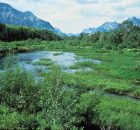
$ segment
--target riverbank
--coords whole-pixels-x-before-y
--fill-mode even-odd
[[[33,51],[33,50],[26,48],[21,48],[15,47],[17,48],[5,48],[7,49],[1,48],[0,51],[0,58],[2,58],[9,54],[23,53],[25,53]]]

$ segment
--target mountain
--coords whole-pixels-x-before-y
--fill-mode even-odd
[[[140,26],[140,18],[134,17],[130,17],[132,18],[128,18],[128,21],[130,21],[135,25]]]
[[[58,32],[58,29],[54,28],[50,23],[41,19],[36,16],[31,12],[30,11],[22,12],[17,10],[10,5],[5,3],[1,3],[0,1],[0,23],[3,23],[13,25],[23,26],[32,27],[34,28],[47,30],[52,31],[60,35],[64,34],[63,35],[65,34],[60,31],[60,29]]]
[[[96,28],[92,28],[84,29],[82,33],[88,34],[98,32],[110,32],[108,31],[113,30],[119,28],[119,26],[120,24],[116,22],[105,22],[104,24]],[[140,18],[135,17],[131,17],[131,18],[126,19],[131,22],[135,25],[140,26]]]
[[[60,28],[55,28],[55,31],[53,31],[57,34],[62,37],[66,37],[68,35],[66,34],[59,29]]]
[[[119,27],[119,23],[115,22],[106,22],[100,26],[96,28],[94,28],[84,29],[82,33],[88,33],[86,34],[90,33],[101,32],[109,32],[111,30],[117,29]]]

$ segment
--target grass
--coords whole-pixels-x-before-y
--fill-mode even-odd
[[[68,82],[69,85],[72,80],[74,83],[74,85],[77,86],[84,88],[93,89],[100,89],[110,93],[112,93],[124,95],[132,93],[132,95],[136,96],[140,94],[138,90],[140,86],[139,81],[140,83],[140,74],[138,70],[139,70],[139,57],[140,55],[138,51],[127,50],[123,50],[120,52],[118,51],[106,50],[86,49],[85,50],[81,49],[83,50],[72,51],[74,52],[78,55],[83,57],[86,58],[102,60],[102,64],[94,64],[90,62],[82,63],[77,63],[73,66],[70,67],[74,69],[75,69],[86,66],[91,67],[96,71],[91,72],[87,72],[86,74],[81,73],[77,73],[72,75],[70,75],[66,82]],[[73,79],[78,79],[78,83],[73,81],[75,80]],[[70,81],[68,81],[69,78]]]
[[[72,66],[69,67],[72,69],[76,69],[88,67],[94,69],[95,71],[84,74],[81,72],[76,73],[75,76],[74,76],[70,74],[68,76],[70,80],[76,80],[72,78],[76,76],[79,80],[79,84],[83,84],[80,86],[83,86],[87,88],[101,88],[106,91],[109,92],[121,94],[125,93],[129,93],[131,91],[135,93],[135,89],[140,87],[140,75],[139,71],[140,63],[139,56],[140,58],[140,51],[137,49],[125,49],[118,51],[113,50],[97,49],[91,47],[89,48],[83,48],[79,46],[75,46],[79,43],[76,44],[77,40],[74,45],[69,41],[54,41],[48,42],[50,41],[30,40],[26,40],[28,41],[14,42],[9,43],[5,44],[3,41],[0,45],[0,48],[26,48],[31,51],[34,50],[45,50],[66,51],[73,52],[78,55],[77,57],[81,56],[84,58],[88,58],[92,59],[101,60],[101,64],[94,64],[91,62],[85,61],[87,62],[79,62]],[[37,65],[40,65],[51,66],[53,63],[47,59],[41,59],[41,60],[33,64]],[[54,55],[59,55],[62,53],[57,53]],[[136,95],[140,95],[138,91]],[[67,82],[69,83],[68,79]]]
[[[117,97],[105,97],[101,102],[98,107],[98,113],[100,118],[99,119],[100,124],[103,124],[104,128],[105,127],[107,126],[112,128],[115,129],[119,126],[120,129],[123,130],[133,130],[131,129],[139,130],[140,126],[140,116],[139,118],[140,103],[136,102],[138,101],[134,101],[131,99],[125,98],[121,98],[121,99]]]
[[[78,72],[75,74],[68,74],[68,79],[66,80],[69,84],[70,82],[76,80],[73,78],[77,77],[79,86],[92,89],[99,88],[102,90],[113,93],[120,94],[124,94],[131,93],[135,95],[139,95],[139,91],[137,89],[139,88],[140,84],[140,75],[139,71],[140,63],[139,56],[140,58],[140,53],[139,49],[132,49],[114,50],[110,50],[91,48],[93,47],[86,48],[82,48],[82,46],[78,45],[77,46],[78,42],[77,40],[74,45],[72,42],[64,40],[65,41],[54,41],[48,42],[50,41],[30,40],[26,40],[28,41],[14,42],[9,43],[5,44],[3,41],[0,45],[1,48],[26,48],[29,50],[49,50],[62,51],[67,51],[75,53],[77,57],[81,56],[84,58],[94,59],[103,61],[100,63],[102,64],[94,64],[91,62],[85,61],[87,62],[79,62],[72,66],[69,67],[72,69],[76,69],[88,67],[94,69],[94,71],[92,72],[86,72],[84,75],[82,72]],[[49,66],[53,65],[53,63],[47,59],[41,59],[41,60],[33,64],[38,65],[42,65]],[[54,55],[59,55],[62,53],[57,53]]]
[[[38,65],[49,66],[49,67],[54,65],[54,64],[51,60],[46,58],[43,58],[38,61],[31,63],[34,65]]]
[[[45,58],[41,58],[40,61],[45,61],[48,62],[46,61],[51,62],[51,59]]]
[[[103,52],[100,52],[100,50],[96,51],[95,50],[87,49],[85,54],[84,50],[79,50],[76,52],[77,54],[86,58],[97,59],[102,60],[102,63],[97,65],[96,64],[88,63],[78,63],[71,67],[72,68],[78,68],[85,65],[85,66],[89,66],[93,68],[94,68],[95,71],[86,73],[85,76],[82,72],[81,74],[79,73],[74,76],[72,75],[71,74],[71,78],[73,78],[73,81],[76,76],[79,80],[79,87],[82,86],[80,87],[91,89],[100,89],[110,93],[120,94],[123,95],[130,94],[135,95],[135,96],[140,94],[138,90],[137,89],[139,86],[140,77],[139,64],[138,66],[139,57],[138,59],[139,55],[138,52],[132,51],[134,52],[129,52],[129,50],[123,50],[123,53],[116,51],[104,51],[104,54],[102,55]],[[133,94],[137,92],[137,94]]]
[[[104,128],[111,130],[140,130],[140,101],[130,97],[140,98],[140,50],[136,49],[110,50],[92,48],[94,47],[84,48],[81,46],[74,43],[63,41],[50,42],[46,41],[32,41],[28,40],[30,41],[15,42],[4,44],[6,43],[0,43],[0,48],[26,48],[31,51],[34,50],[45,50],[66,51],[75,53],[78,57],[81,56],[84,58],[88,58],[92,59],[101,60],[101,64],[94,64],[91,62],[79,62],[69,68],[76,69],[89,67],[95,70],[85,73],[81,72],[73,73],[75,74],[62,73],[61,70],[56,70],[47,74],[43,74],[43,76],[46,80],[39,87],[35,87],[34,92],[36,89],[39,95],[41,91],[40,100],[38,104],[43,106],[44,112],[48,107],[44,109],[42,102],[45,101],[50,100],[47,94],[44,100],[43,93],[45,89],[46,91],[46,86],[53,86],[57,85],[57,82],[60,82],[59,86],[68,86],[74,88],[74,92],[78,92],[78,96],[80,97],[78,104],[76,104],[76,110],[73,106],[72,110],[77,111],[76,116],[78,116],[77,122],[87,123],[86,120],[91,125],[95,124],[99,126],[103,129]],[[31,84],[29,79],[22,81],[24,77],[17,79],[18,76],[14,76],[13,82],[12,83],[9,77],[4,81],[7,82],[6,86],[13,86],[13,83],[22,86],[20,87],[26,86],[27,82]],[[56,116],[58,120],[59,119],[57,115],[57,107],[62,109],[68,101],[66,100],[61,104],[62,108],[59,105],[55,107],[55,101],[52,107],[56,108],[55,111],[50,109],[50,113],[53,111],[54,115],[49,117],[50,123]],[[53,66],[54,63],[49,59],[44,58],[35,63],[37,65]],[[94,94],[89,94],[89,91],[96,91],[107,93],[105,95],[101,94],[100,97],[100,101],[94,105],[96,99]],[[26,93],[29,97],[30,93],[27,91]],[[63,98],[67,100],[67,95]],[[62,101],[60,98],[57,103]],[[11,80],[13,76],[11,74]],[[10,95],[14,98],[12,94]],[[33,106],[35,105],[31,102]],[[40,110],[40,105],[38,109]],[[62,93],[59,94],[62,96]],[[55,94],[57,93],[55,90]],[[56,99],[54,95],[54,99]],[[63,113],[61,116],[63,117]],[[86,117],[83,116],[86,115]]]
[[[74,69],[85,68],[85,67],[88,68],[86,67],[90,68],[94,68],[94,64],[92,62],[88,61],[83,61],[85,62],[79,62],[75,64],[74,65],[69,67],[70,69]]]

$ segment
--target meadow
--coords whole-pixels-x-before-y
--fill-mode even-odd
[[[91,68],[91,71],[84,72],[68,73],[62,71],[59,66],[55,65],[50,59],[42,59],[34,64],[37,64],[51,67],[51,71],[47,73],[41,72],[40,76],[44,79],[36,82],[32,74],[17,66],[15,70],[12,64],[7,61],[5,63],[6,71],[0,74],[0,124],[0,129],[26,129],[67,130],[87,130],[91,129],[100,130],[140,130],[140,57],[140,52],[139,48],[108,49],[104,48],[99,48],[89,42],[85,42],[76,38],[71,38],[58,41],[46,41],[35,39],[29,39],[25,41],[0,42],[0,48],[8,50],[7,54],[22,52],[41,51],[45,50],[63,52],[72,52],[79,56],[101,61],[101,64],[94,64],[90,61],[80,62],[69,67],[75,69],[87,67]],[[57,53],[54,55],[59,55],[62,53]]]

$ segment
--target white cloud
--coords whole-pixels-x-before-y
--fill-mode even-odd
[[[22,11],[31,11],[40,18],[50,22],[53,26],[60,28],[63,31],[67,33],[71,33],[69,32],[76,33],[82,31],[84,28],[95,27],[100,25],[107,21],[118,21],[120,22],[129,17],[135,16],[139,17],[140,8],[140,1],[138,0],[87,0],[3,0],[0,2],[5,2],[10,4],[15,8]]]

